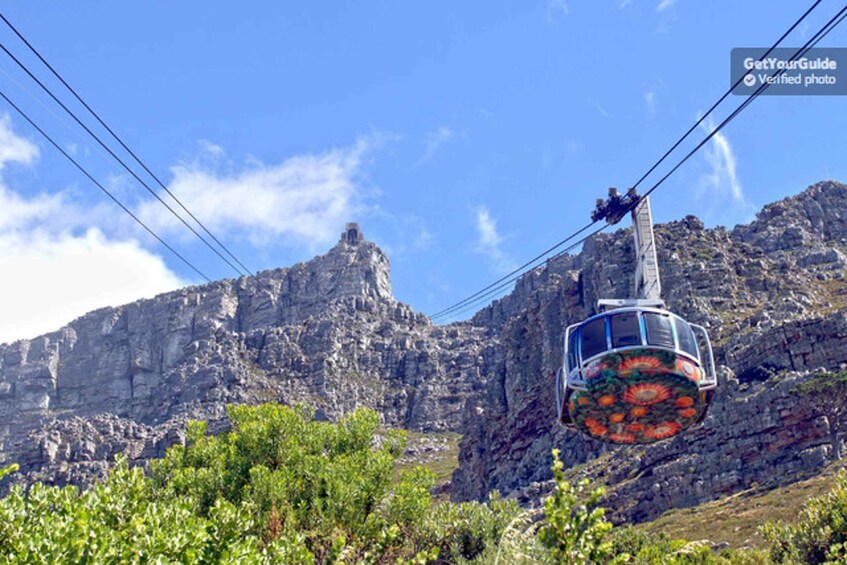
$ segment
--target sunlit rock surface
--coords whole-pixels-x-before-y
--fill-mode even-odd
[[[311,405],[319,418],[334,419],[360,405],[377,409],[386,424],[415,430],[461,432],[460,466],[451,488],[455,499],[483,498],[492,488],[536,503],[550,476],[550,449],[558,447],[569,467],[603,457],[583,471],[611,484],[609,499],[615,519],[648,519],[671,507],[691,505],[748,487],[816,470],[829,461],[826,425],[799,404],[790,389],[814,368],[837,369],[847,361],[847,185],[825,181],[763,209],[749,226],[708,229],[694,216],[655,227],[665,300],[673,311],[709,329],[722,370],[722,385],[709,417],[701,430],[649,447],[615,449],[556,427],[554,399],[555,372],[561,363],[563,328],[592,314],[597,298],[628,297],[632,285],[633,247],[630,229],[595,236],[578,255],[560,257],[520,278],[512,293],[483,309],[467,322],[440,327],[392,297],[388,258],[351,223],[329,253],[295,266],[184,289],[120,307],[97,310],[48,335],[0,346],[0,463],[21,462],[17,480],[85,484],[105,473],[115,454],[124,451],[135,462],[161,456],[167,446],[183,440],[186,419],[211,419],[213,430],[225,429],[225,404],[275,401]],[[766,380],[783,369],[793,373]]]

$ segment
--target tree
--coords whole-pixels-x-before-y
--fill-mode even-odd
[[[797,386],[794,390],[808,402],[814,412],[822,416],[826,419],[829,431],[829,439],[832,447],[833,459],[838,460],[842,459],[841,447],[839,438],[847,419],[847,370],[836,373],[819,373],[814,375],[806,381]]]

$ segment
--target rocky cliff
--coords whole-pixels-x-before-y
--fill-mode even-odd
[[[380,410],[386,425],[426,431],[458,431],[465,401],[480,390],[499,353],[496,340],[485,340],[483,327],[439,327],[392,297],[387,257],[351,223],[336,246],[325,255],[292,267],[185,289],[116,308],[105,308],[86,315],[54,333],[0,347],[0,463],[21,462],[24,480],[40,479],[83,484],[105,472],[116,453],[125,451],[135,458],[161,457],[167,445],[181,439],[185,419],[208,419],[219,427],[224,423],[226,403],[299,402],[314,408],[318,417],[332,419],[360,405]]]
[[[672,506],[689,505],[725,493],[821,467],[828,459],[825,425],[796,403],[791,384],[816,367],[836,368],[847,361],[847,185],[827,181],[765,208],[749,226],[708,229],[694,216],[656,227],[665,299],[672,310],[710,330],[723,371],[720,392],[705,425],[698,431],[651,447],[613,449],[555,426],[554,375],[561,362],[562,329],[592,313],[597,298],[627,296],[632,285],[633,253],[630,229],[589,239],[579,255],[560,257],[520,278],[513,292],[462,323],[440,326],[392,298],[387,257],[351,224],[328,254],[292,267],[186,289],[124,306],[91,312],[52,334],[0,347],[0,463],[22,462],[21,481],[44,480],[84,484],[103,473],[115,454],[124,450],[136,461],[162,455],[166,446],[181,440],[186,418],[206,418],[221,430],[226,403],[301,402],[314,407],[318,416],[331,419],[362,404],[379,410],[386,424],[422,431],[462,432],[460,465],[452,484],[454,499],[483,498],[491,488],[528,497],[538,493],[549,477],[550,449],[559,446],[567,463],[609,483],[616,518],[646,519]],[[782,368],[795,373],[766,380]]]
[[[655,228],[665,297],[670,309],[710,330],[719,364],[724,365],[720,392],[705,424],[699,431],[647,448],[611,448],[555,426],[554,375],[561,362],[563,328],[591,314],[597,298],[627,297],[632,282],[633,254],[630,230],[596,236],[577,256],[559,258],[523,277],[511,295],[480,311],[469,324],[487,329],[501,340],[502,364],[492,373],[484,395],[471,402],[466,412],[459,469],[453,477],[454,498],[482,498],[489,490],[537,492],[537,482],[549,478],[550,450],[557,446],[570,467],[601,457],[602,464],[589,466],[594,477],[609,482],[616,518],[641,520],[653,517],[672,506],[691,505],[758,483],[764,483],[824,465],[828,456],[823,424],[801,408],[790,391],[799,374],[780,383],[762,380],[780,370],[807,371],[820,367],[835,370],[847,362],[847,281],[845,275],[847,240],[847,186],[832,181],[816,184],[801,194],[766,207],[750,225],[708,230],[694,216]]]

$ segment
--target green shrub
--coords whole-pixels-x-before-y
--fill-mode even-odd
[[[496,550],[506,528],[520,510],[515,501],[502,499],[496,491],[491,494],[487,504],[472,502],[457,503],[443,502],[436,504],[423,520],[418,534],[421,545],[438,548],[439,559],[449,563],[467,560],[479,559],[487,549]]]
[[[403,448],[404,434],[398,431],[380,431],[378,414],[370,410],[357,410],[336,424],[315,421],[307,409],[267,405],[256,407],[229,407],[230,432],[209,437],[205,423],[189,423],[186,446],[173,446],[163,459],[152,463],[150,477],[121,457],[107,480],[80,494],[79,489],[35,485],[27,492],[16,486],[0,503],[0,563],[137,563],[160,562],[205,563],[397,563],[464,562],[495,549],[505,526],[517,512],[517,504],[494,497],[487,504],[443,502],[433,507],[430,492],[435,475],[420,467],[404,471],[393,481],[395,463]],[[16,469],[9,467],[0,470],[0,478]]]
[[[847,474],[843,470],[838,476],[834,488],[827,494],[807,500],[796,524],[786,524],[782,522],[768,523],[761,527],[760,531],[769,544],[771,558],[778,563],[788,563],[797,562],[807,564],[832,563],[847,563],[847,551],[844,546],[847,542]]]
[[[604,489],[598,488],[586,493],[589,484],[588,480],[581,481],[575,488],[564,479],[563,464],[559,457],[559,450],[553,449],[554,462],[552,468],[556,485],[554,493],[545,500],[545,515],[548,522],[539,532],[539,539],[549,551],[555,563],[571,564],[600,563],[612,556],[612,543],[604,540],[612,529],[612,524],[605,519],[605,510],[598,504],[604,493]]]

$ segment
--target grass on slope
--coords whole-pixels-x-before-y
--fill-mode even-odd
[[[420,465],[428,468],[434,472],[436,476],[435,499],[450,499],[449,484],[453,473],[458,467],[459,443],[462,435],[455,433],[426,433],[407,431],[407,446],[406,451],[398,460],[396,471],[398,476],[401,470]]]
[[[769,521],[781,520],[794,523],[808,498],[825,494],[834,486],[836,472],[843,467],[843,462],[830,465],[817,476],[784,486],[766,490],[755,488],[740,492],[725,498],[691,508],[670,510],[652,522],[642,524],[636,527],[654,533],[663,532],[672,538],[683,538],[689,540],[707,539],[715,543],[727,542],[731,548],[754,547],[764,547],[764,540],[756,531],[757,527]]]

